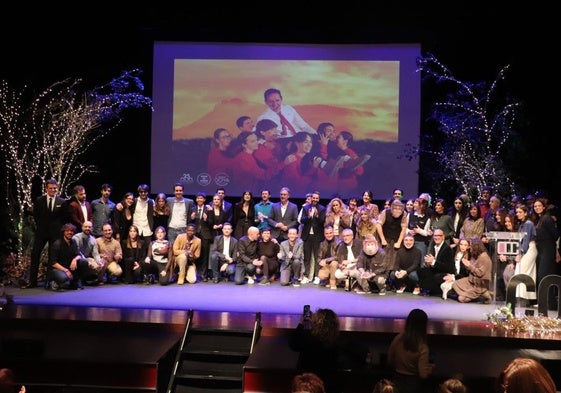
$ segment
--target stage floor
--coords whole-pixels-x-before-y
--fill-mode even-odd
[[[83,291],[69,290],[62,292],[54,292],[43,288],[23,289],[8,286],[4,288],[17,305],[44,305],[57,306],[149,309],[162,310],[176,310],[217,311],[272,314],[279,315],[300,315],[304,304],[310,304],[312,311],[321,308],[331,308],[341,317],[405,318],[412,308],[420,308],[426,311],[430,320],[450,320],[485,321],[488,314],[497,308],[500,304],[460,303],[452,299],[445,300],[435,296],[417,296],[410,293],[397,294],[389,291],[384,297],[374,293],[358,294],[341,289],[335,290],[311,284],[302,285],[298,287],[282,287],[277,281],[268,286],[252,285],[236,285],[224,282],[216,284],[210,282],[180,285],[173,284],[168,286],[135,284],[131,285],[120,284],[106,285],[98,287],[86,287]]]

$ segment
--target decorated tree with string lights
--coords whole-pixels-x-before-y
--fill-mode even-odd
[[[5,176],[7,209],[17,241],[17,260],[21,261],[23,254],[23,235],[26,212],[32,209],[32,184],[38,180],[42,182],[50,178],[56,179],[63,196],[69,187],[87,173],[96,172],[96,167],[79,161],[83,155],[98,141],[121,123],[127,110],[137,108],[151,108],[152,103],[151,99],[143,95],[144,86],[140,78],[141,71],[136,69],[123,72],[120,76],[105,84],[89,90],[84,87],[82,79],[68,79],[55,83],[36,96],[29,93],[25,87],[22,91],[15,91],[3,80],[0,86],[0,149],[7,172]]]
[[[510,66],[502,68],[493,83],[483,82],[473,83],[461,81],[432,54],[417,59],[417,70],[423,73],[423,82],[432,81],[441,89],[441,98],[434,102],[428,121],[430,127],[434,127],[434,131],[423,135],[419,146],[410,146],[406,153],[407,157],[420,156],[423,169],[422,175],[429,179],[435,194],[464,193],[476,200],[484,186],[492,185],[498,194],[506,196],[516,192],[517,186],[508,165],[518,148],[515,141],[516,130],[521,104],[512,100],[505,92],[501,84],[505,79]],[[446,195],[452,198],[456,195]]]

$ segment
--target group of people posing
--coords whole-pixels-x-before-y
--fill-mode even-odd
[[[520,273],[531,275],[538,287],[541,279],[550,274],[558,274],[560,257],[557,243],[559,238],[555,216],[547,199],[542,196],[527,201],[513,200],[511,206],[503,206],[499,197],[486,188],[478,202],[471,203],[466,195],[458,195],[451,210],[440,197],[433,202],[427,193],[403,203],[403,191],[397,187],[382,209],[373,201],[372,191],[367,190],[359,197],[348,198],[332,197],[325,206],[318,190],[307,194],[305,202],[300,207],[290,200],[291,191],[287,186],[280,189],[278,202],[273,202],[270,190],[262,189],[259,201],[248,189],[234,205],[225,199],[225,188],[218,188],[210,201],[204,193],[197,193],[193,199],[184,196],[182,183],[174,184],[172,197],[160,192],[153,200],[146,184],[139,185],[136,196],[130,191],[117,203],[110,201],[111,185],[103,184],[99,198],[88,203],[84,186],[75,186],[73,198],[65,200],[57,196],[57,183],[49,179],[45,194],[36,200],[33,212],[37,226],[28,286],[36,286],[41,254],[45,244],[49,242],[47,281],[53,289],[80,287],[85,284],[102,285],[108,282],[178,284],[228,280],[240,285],[247,283],[267,285],[278,279],[282,285],[299,285],[311,283],[335,289],[342,287],[360,293],[375,292],[384,296],[388,290],[454,298],[461,302],[490,301],[495,287],[497,300],[504,299],[506,284],[513,275]],[[489,232],[516,231],[524,234],[514,252],[498,253]],[[520,286],[518,296],[534,302],[536,294]],[[556,305],[555,288],[551,288],[550,306]],[[497,283],[491,284],[494,257]]]

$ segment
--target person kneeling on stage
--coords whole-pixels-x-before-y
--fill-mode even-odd
[[[359,256],[358,255],[357,267],[359,274],[357,278],[357,282],[362,291],[358,290],[358,292],[366,293],[370,292],[370,284],[374,284],[377,286],[379,295],[386,295],[386,284],[389,274],[387,256],[384,250],[380,248],[376,238],[372,235],[367,235],[363,241],[363,249]]]
[[[288,239],[281,242],[280,246],[280,250],[278,254],[278,259],[281,263],[280,272],[280,282],[282,286],[287,286],[291,284],[296,287],[300,286],[300,281],[303,257],[303,241],[298,236],[298,230],[295,228],[290,228],[287,233]]]
[[[82,280],[88,271],[88,261],[81,256],[76,243],[72,239],[77,228],[72,224],[68,223],[62,226],[62,238],[57,239],[52,245],[49,254],[49,260],[47,274],[47,281],[50,285],[51,289],[55,291],[62,289],[83,289]]]

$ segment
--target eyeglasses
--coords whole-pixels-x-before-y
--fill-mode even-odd
[[[435,235],[437,234],[433,235],[433,237],[443,237],[443,235]]]
[[[146,194],[149,192],[145,191],[139,191],[139,194]]]

